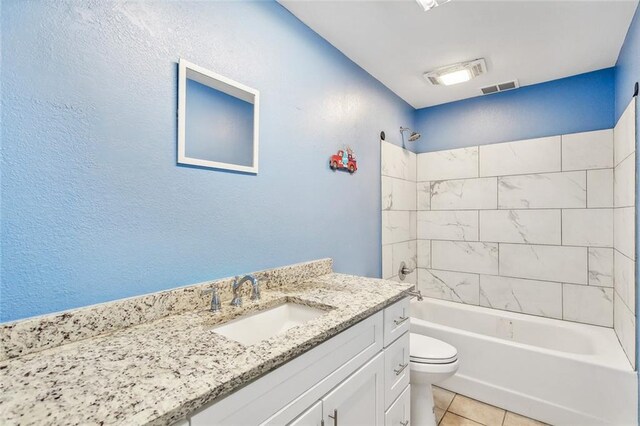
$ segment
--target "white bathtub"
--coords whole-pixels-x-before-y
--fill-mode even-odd
[[[569,322],[425,298],[423,302],[411,301],[411,331],[440,339],[453,345],[458,349],[460,364],[458,373],[439,385],[445,388],[500,407],[555,425],[637,425],[638,396],[637,389],[637,376],[628,362],[612,329]]]

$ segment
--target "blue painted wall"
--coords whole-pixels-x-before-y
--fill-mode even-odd
[[[516,90],[449,103],[417,110],[415,120],[417,129],[423,136],[413,147],[417,152],[425,152],[556,135],[610,128],[614,126],[614,68],[602,70],[520,88]]]
[[[634,84],[640,80],[640,4],[636,10],[617,61],[615,68],[615,121],[617,122],[629,103],[633,94],[633,90]]]
[[[334,257],[336,271],[372,276],[380,276],[380,243],[379,132],[413,124],[413,109],[274,2],[156,2],[152,4],[113,2],[30,2],[2,1],[1,31],[2,45],[2,199],[0,320],[5,321],[165,289],[238,273],[324,257]],[[261,91],[260,173],[255,176],[176,166],[177,61],[181,57]],[[350,144],[358,154],[359,170],[354,176],[328,170],[327,157],[344,144]]]
[[[200,83],[193,80],[187,79],[186,86],[185,141],[185,155],[190,158],[248,166],[253,165],[253,132],[254,108],[252,104]]]

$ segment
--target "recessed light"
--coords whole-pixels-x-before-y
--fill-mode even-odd
[[[445,85],[447,86],[462,83],[470,80],[486,72],[486,64],[483,58],[455,64],[454,64],[443,67],[427,72],[422,75],[433,85]]]
[[[444,85],[452,85],[457,84],[468,81],[473,77],[470,71],[466,69],[462,69],[460,70],[454,71],[444,74],[439,77],[440,82]]]

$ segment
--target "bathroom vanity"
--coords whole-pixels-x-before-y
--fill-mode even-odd
[[[414,285],[333,273],[330,259],[255,273],[261,284],[262,299],[252,301],[245,290],[243,306],[230,306],[232,279],[222,280],[0,325],[0,424],[175,424],[179,425],[246,424],[343,425],[351,423],[406,426],[409,416],[409,325],[407,292]],[[220,291],[221,311],[210,312],[211,295],[203,293],[214,284]],[[272,324],[293,321],[296,326],[280,331]]]
[[[269,424],[311,425],[354,424],[407,426],[409,418],[409,326],[409,299],[405,298],[364,320],[230,395],[202,408],[189,417],[190,426],[206,426],[214,424],[244,424],[248,425]]]

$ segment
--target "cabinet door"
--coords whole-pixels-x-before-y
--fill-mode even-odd
[[[289,422],[288,426],[321,426],[322,422],[322,401],[318,401],[290,423]]]
[[[385,413],[385,426],[408,426],[410,417],[410,386],[407,386],[397,399]]]
[[[384,361],[383,354],[379,354],[330,392],[322,401],[323,418],[326,426],[382,426],[384,422]]]

